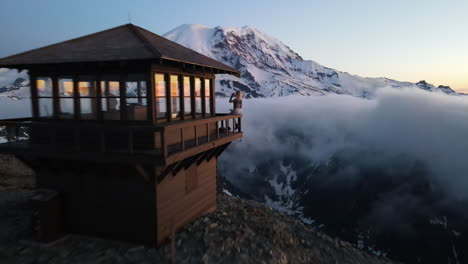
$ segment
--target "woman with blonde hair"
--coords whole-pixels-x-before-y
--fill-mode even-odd
[[[231,114],[240,115],[242,115],[242,103],[243,95],[241,91],[237,91],[237,92],[231,94],[231,96],[229,102],[232,103],[233,103],[233,109],[231,110]]]

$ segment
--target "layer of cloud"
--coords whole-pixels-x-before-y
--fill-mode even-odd
[[[279,98],[245,100],[243,126],[245,138],[232,145],[228,151],[222,156],[220,165],[222,172],[230,178],[241,178],[244,171],[252,170],[256,165],[265,161],[286,156],[299,156],[313,162],[326,162],[340,152],[358,153],[376,153],[370,162],[384,163],[397,157],[406,157],[425,163],[428,168],[431,181],[438,186],[452,198],[461,199],[468,198],[468,163],[465,159],[468,155],[468,97],[460,96],[450,96],[440,93],[431,93],[415,89],[381,89],[374,100],[369,100],[343,95],[332,95],[316,97],[304,97],[294,96]],[[224,101],[219,100],[218,109],[226,111],[230,106]]]

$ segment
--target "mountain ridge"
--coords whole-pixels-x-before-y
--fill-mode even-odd
[[[403,82],[383,77],[378,78],[362,77],[326,67],[312,60],[305,60],[288,46],[279,40],[254,28],[246,26],[242,27],[224,27],[218,26],[213,28],[197,24],[184,24],[162,35],[171,40],[224,63],[241,71],[242,79],[230,76],[220,75],[217,80],[219,85],[217,93],[220,96],[228,96],[235,90],[241,90],[246,93],[246,97],[274,97],[294,94],[307,95],[321,95],[330,93],[347,94],[358,97],[373,98],[377,90],[385,87],[400,88],[419,88],[430,91],[439,91],[449,94],[457,94],[449,86],[436,87],[423,81],[425,85],[417,85],[420,83]]]
[[[240,90],[244,92],[246,98],[265,97],[276,97],[296,94],[303,95],[347,94],[358,97],[373,98],[378,90],[384,88],[417,88],[429,91],[442,92],[448,94],[458,94],[448,86],[441,85],[437,87],[424,81],[416,83],[398,81],[384,77],[374,78],[355,75],[326,67],[312,60],[305,60],[288,46],[281,41],[257,29],[248,26],[238,27],[210,27],[199,24],[184,24],[171,30],[162,36],[166,38],[226,64],[241,71],[242,78],[222,74],[217,76],[217,96],[229,96],[234,90]],[[16,70],[0,69],[0,96],[18,98],[26,97],[26,93],[22,92],[18,95],[17,83],[20,78],[27,80],[27,74]]]

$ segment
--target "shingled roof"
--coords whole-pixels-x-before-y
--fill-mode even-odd
[[[46,64],[72,63],[81,62],[98,62],[121,61],[136,60],[159,59],[182,62],[189,64],[197,65],[227,72],[238,76],[240,73],[235,69],[190,49],[171,41],[145,29],[132,24],[127,24],[121,26],[59,43],[36,49],[0,59],[0,67],[15,67],[27,65]]]

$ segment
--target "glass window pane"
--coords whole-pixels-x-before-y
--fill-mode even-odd
[[[165,96],[166,94],[166,89],[165,85],[166,85],[165,81],[164,76],[163,74],[155,74],[155,95],[158,96]]]
[[[201,97],[201,79],[199,78],[195,78],[195,96],[197,97]]]
[[[80,98],[81,108],[81,119],[95,119],[97,118],[96,113],[97,112],[96,109],[97,109],[96,104],[96,98]]]
[[[205,110],[206,114],[211,114],[211,109],[210,92],[210,83],[211,85],[210,79],[205,79]]]
[[[166,113],[167,111],[167,104],[165,94],[166,96],[166,84],[164,76],[164,74],[155,74],[155,91],[156,99],[155,97],[156,117],[159,118],[163,118],[167,117]]]
[[[85,97],[95,97],[96,95],[94,84],[93,82],[87,81],[80,81],[78,84],[78,91],[80,96]]]
[[[109,88],[109,96],[114,96],[119,97],[120,95],[120,85],[118,81],[109,81],[108,83],[107,81]]]
[[[39,116],[42,117],[51,118],[53,115],[53,109],[52,105],[53,103],[53,99],[51,98],[39,98]]]
[[[73,80],[70,78],[61,78],[58,80],[59,86],[59,96],[62,97],[73,97]]]
[[[126,97],[138,97],[138,82],[126,82],[126,88],[125,86],[126,93]]]
[[[179,87],[178,76],[174,75],[171,75],[170,78],[171,104],[172,118],[177,118],[179,114],[180,110],[180,104],[179,91]]]
[[[60,98],[60,115],[59,113],[60,119],[73,119],[74,117],[74,99],[72,98]]]
[[[147,99],[145,98],[128,98],[127,101],[128,106],[127,107],[129,115],[128,118],[130,120],[146,120],[147,118]]]
[[[103,118],[106,120],[119,120],[120,118],[120,99],[118,98],[113,97],[110,97],[106,98],[102,98],[102,106]]]
[[[195,110],[197,114],[201,114],[202,113],[201,92],[201,79],[199,78],[195,78]]]
[[[142,81],[138,82],[140,83],[141,96],[144,97],[148,96],[147,95],[147,88],[146,81]]]
[[[190,78],[189,77],[185,77],[183,78],[184,82],[184,96],[189,97],[191,96]]]
[[[191,110],[191,90],[190,77],[185,77],[183,78],[184,82],[184,104],[185,113],[186,115],[190,115],[192,111]]]
[[[157,118],[165,118],[166,116],[167,107],[166,102],[166,98],[164,97],[156,97],[155,100],[155,104],[156,108]]]
[[[52,82],[51,78],[45,77],[39,77],[38,79],[37,77],[36,85],[38,93],[39,98],[40,97],[44,96],[45,97],[53,96],[52,89]]]
[[[211,80],[209,79],[205,79],[205,97],[210,97],[210,88]]]
[[[190,115],[192,113],[191,108],[191,98],[187,97],[184,98],[185,108],[185,113],[186,115]]]

